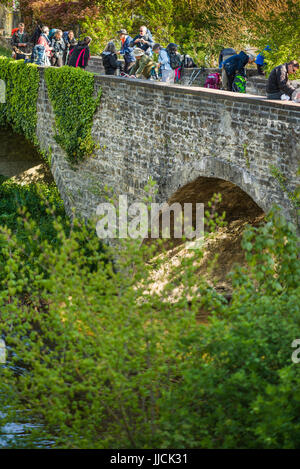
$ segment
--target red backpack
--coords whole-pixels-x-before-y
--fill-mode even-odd
[[[204,86],[205,88],[220,89],[221,81],[221,75],[218,73],[210,73],[206,79]]]

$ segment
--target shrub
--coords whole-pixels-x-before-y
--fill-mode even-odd
[[[278,12],[270,12],[265,19],[257,17],[251,19],[256,26],[256,33],[257,37],[256,44],[263,50],[267,44],[271,47],[271,51],[265,53],[266,57],[266,69],[268,73],[276,66],[280,65],[294,59],[299,60],[300,52],[300,29],[299,2],[296,0],[288,0],[286,8]],[[296,73],[295,78],[300,77],[300,72]]]
[[[298,239],[292,226],[274,214],[266,225],[246,232],[243,243],[248,265],[233,273],[234,295],[230,304],[200,278],[197,269],[202,254],[198,250],[182,259],[180,266],[171,272],[161,293],[156,292],[150,275],[149,250],[154,249],[129,240],[119,252],[116,266],[99,247],[99,242],[91,226],[80,224],[80,229],[66,233],[55,223],[61,245],[55,250],[47,241],[40,243],[38,234],[34,241],[40,246],[35,269],[22,262],[22,247],[15,236],[5,229],[1,230],[2,255],[4,259],[4,287],[0,295],[1,334],[6,341],[9,353],[7,366],[1,368],[0,395],[6,410],[3,422],[16,417],[14,410],[22,410],[26,418],[41,425],[29,432],[27,440],[17,440],[14,444],[36,447],[44,442],[51,447],[94,448],[209,447],[214,448],[275,447],[296,447],[299,437],[290,430],[292,422],[298,418],[297,407],[281,405],[279,424],[276,419],[270,424],[276,413],[277,399],[272,390],[285,379],[281,394],[284,399],[293,393],[293,386],[299,385],[299,375],[291,368],[291,344],[299,327],[299,291],[300,269],[298,255]],[[212,314],[208,325],[199,324],[197,314],[201,307]],[[285,417],[291,423],[286,434],[280,425]],[[35,236],[35,227],[27,220],[24,227]],[[25,288],[29,301],[23,302]]]
[[[6,103],[0,105],[0,125],[10,124],[13,130],[18,133],[21,133],[29,140],[37,144],[36,137],[37,111],[36,106],[38,94],[39,82],[40,78],[37,66],[32,64],[25,64],[23,60],[15,61],[11,59],[0,57],[0,79],[4,80],[6,84]]]
[[[94,75],[83,70],[65,66],[61,68],[49,68],[45,70],[45,78],[48,89],[50,99],[55,113],[56,135],[56,140],[66,152],[71,162],[77,162],[87,156],[92,154],[95,148],[95,144],[92,139],[91,132],[93,121],[93,116],[100,101],[101,93],[101,89],[98,93],[98,97],[94,98]]]
[[[7,58],[11,58],[12,54],[12,51],[0,45],[0,56],[7,57]]]

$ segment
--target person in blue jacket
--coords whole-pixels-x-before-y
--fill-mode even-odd
[[[236,54],[236,53],[235,49],[231,48],[225,48],[223,47],[220,52],[219,57],[219,68],[222,68],[224,61],[228,58]]]
[[[141,26],[140,28],[139,35],[135,36],[131,43],[131,47],[136,47],[142,49],[146,54],[147,55],[152,56],[152,48],[154,44],[154,39],[153,41],[152,35],[149,29],[145,26]]]
[[[243,50],[241,52],[230,57],[224,61],[223,66],[227,80],[227,83],[223,83],[223,88],[227,89],[228,91],[232,91],[232,86],[235,76],[237,73],[241,75],[246,78],[245,66],[249,63],[253,63],[255,59],[254,55],[249,54],[247,55]]]
[[[264,51],[271,51],[271,49],[269,45],[267,45],[262,52],[258,54],[255,60],[255,62],[257,65],[258,74],[261,75],[265,75],[264,70],[265,64],[266,66],[265,56],[263,52]]]
[[[127,29],[122,29],[117,32],[119,35],[120,40],[122,44],[121,50],[118,53],[124,56],[125,65],[124,69],[124,73],[128,73],[129,69],[133,66],[136,60],[134,55],[133,54],[133,46],[131,46],[132,39],[128,34],[126,30]]]

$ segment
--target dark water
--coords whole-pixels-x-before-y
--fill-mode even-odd
[[[0,175],[10,178],[16,176],[29,169],[43,163],[43,160],[33,145],[26,141],[25,138],[14,133],[10,130],[0,128]]]

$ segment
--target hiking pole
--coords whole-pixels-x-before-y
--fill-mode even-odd
[[[69,64],[68,63],[68,61],[70,50],[69,46],[68,48],[65,61],[65,65]]]
[[[192,85],[194,82],[198,77],[201,73],[205,71],[205,69],[206,68],[202,67],[201,68],[197,70],[193,70],[193,71],[190,77],[188,84],[188,86]]]

